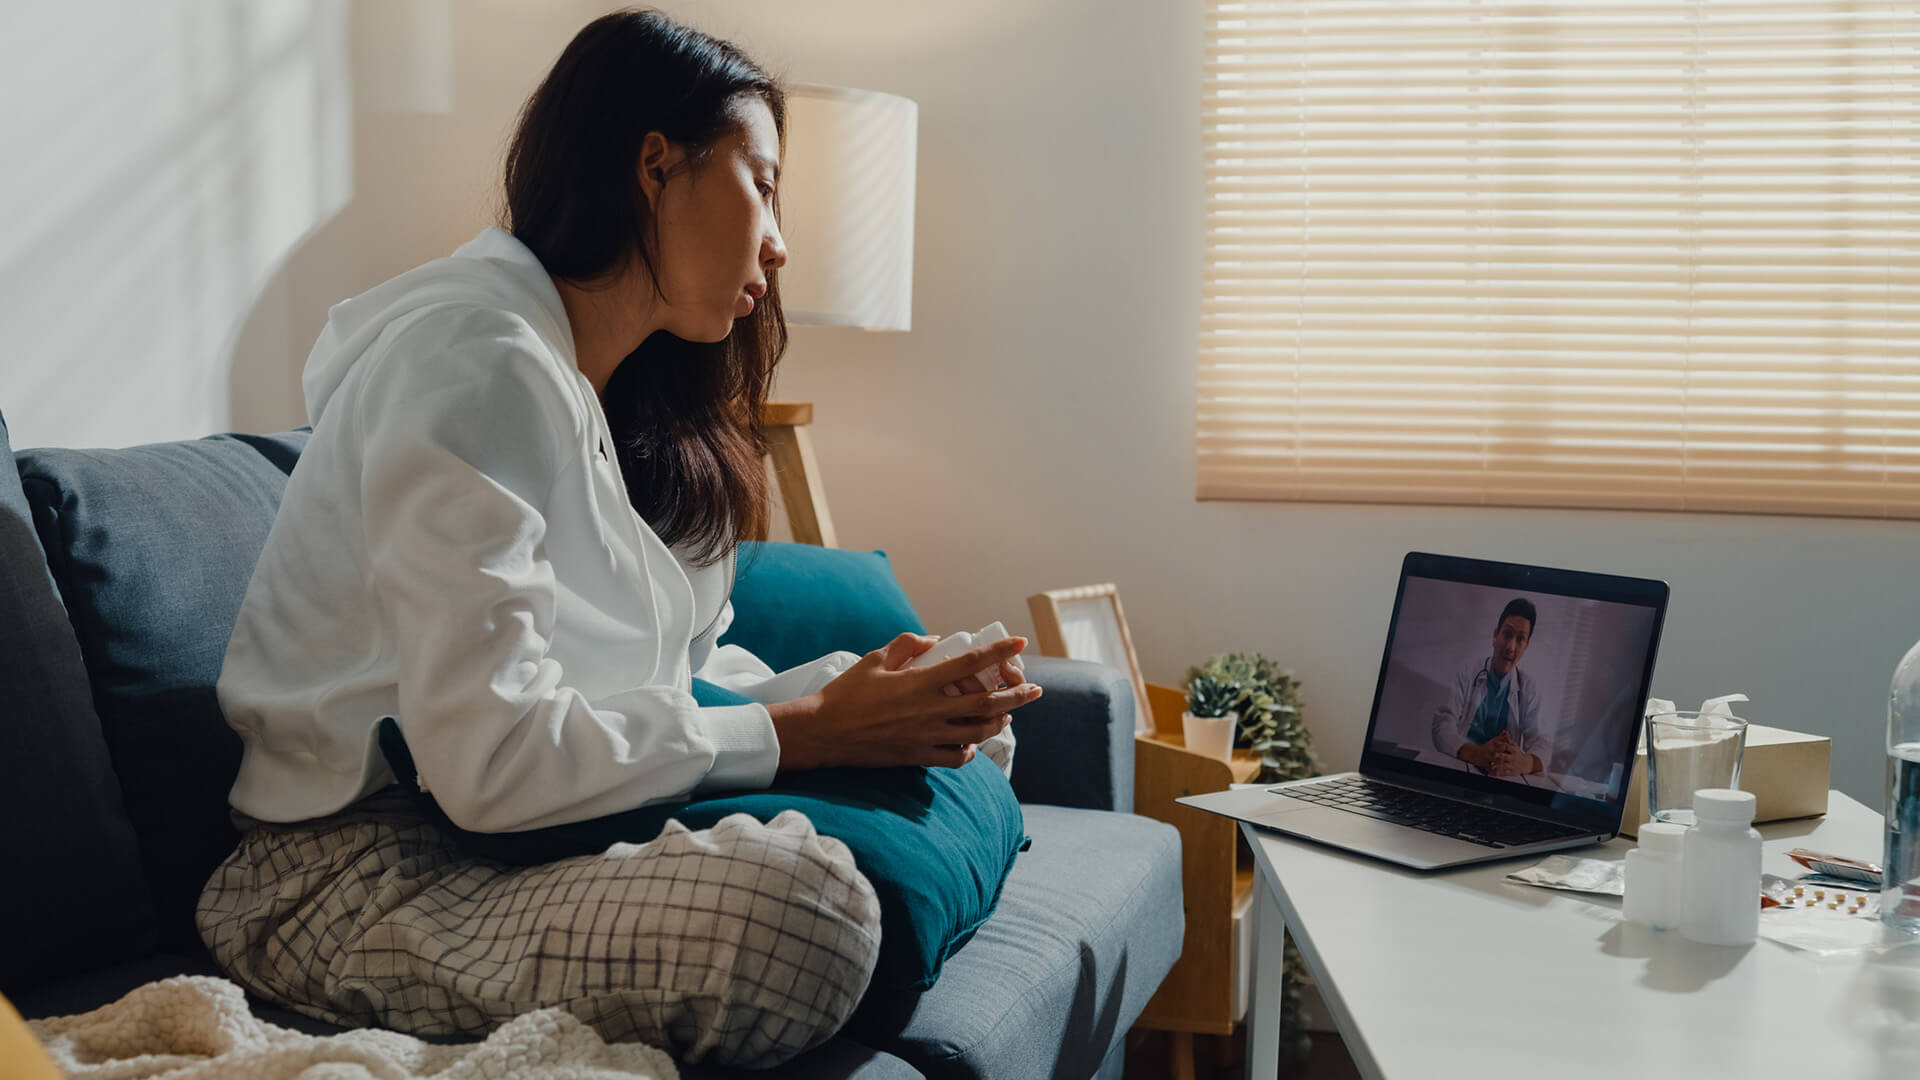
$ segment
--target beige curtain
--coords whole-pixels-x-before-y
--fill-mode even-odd
[[[1201,498],[1496,504],[1920,517],[1920,1],[1718,0],[1470,2],[1275,0],[1207,3],[1203,131],[1207,234],[1197,389],[1198,492]]]

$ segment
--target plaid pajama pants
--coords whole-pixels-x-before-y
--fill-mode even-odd
[[[479,1035],[533,1008],[562,1006],[610,1040],[638,1040],[666,1048],[682,1060],[755,1067],[772,1067],[830,1038],[853,1012],[873,972],[880,940],[878,901],[843,843],[817,834],[806,817],[790,810],[764,825],[741,813],[695,833],[674,822],[655,840],[530,868],[460,857],[396,788],[389,788],[330,818],[285,826],[248,822],[238,849],[214,872],[199,901],[197,926],[217,962],[238,984],[301,1013],[347,1026],[381,1026],[421,1035]]]

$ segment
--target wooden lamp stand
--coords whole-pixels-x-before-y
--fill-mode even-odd
[[[813,418],[812,402],[767,402],[762,409],[762,424],[768,447],[767,455],[773,466],[794,541],[823,547],[837,547],[837,537],[825,497],[818,464],[807,429]]]

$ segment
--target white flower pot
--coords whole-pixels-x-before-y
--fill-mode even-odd
[[[1188,750],[1225,761],[1230,759],[1234,731],[1237,723],[1237,711],[1220,717],[1197,717],[1189,712],[1183,712],[1182,721],[1185,745]]]

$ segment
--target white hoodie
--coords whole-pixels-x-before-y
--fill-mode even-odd
[[[630,506],[600,403],[578,367],[562,299],[534,255],[510,234],[491,228],[455,252],[333,307],[302,379],[313,434],[294,472],[243,601],[218,684],[219,702],[245,749],[231,804],[253,818],[284,823],[327,815],[394,781],[374,738],[381,717],[398,719],[426,786],[455,823],[476,831],[515,831],[577,821],[706,790],[766,787],[776,772],[780,752],[765,704],[811,694],[855,662],[840,652],[777,675],[743,648],[713,644],[731,621],[732,560],[697,568],[665,545]],[[749,696],[758,704],[701,709],[689,693],[694,674]]]

